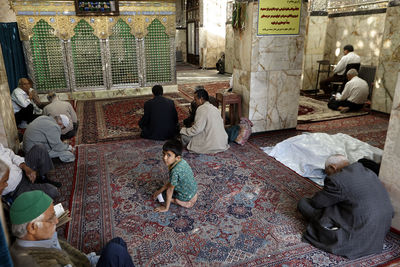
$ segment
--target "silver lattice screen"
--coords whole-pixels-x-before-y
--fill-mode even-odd
[[[144,38],[138,39],[131,33],[131,27],[121,19],[113,26],[111,36],[106,39],[100,39],[94,34],[94,30],[88,22],[83,19],[77,23],[74,29],[74,36],[69,40],[64,41],[55,36],[53,28],[44,20],[38,21],[33,29],[33,37],[28,41],[24,41],[24,47],[27,61],[29,76],[33,78],[37,90],[41,93],[52,91],[60,92],[65,91],[98,90],[114,89],[144,86],[155,84],[171,84],[176,83],[174,55],[175,50],[173,37],[169,37],[165,32],[165,27],[156,19],[150,24],[147,30],[148,34]]]

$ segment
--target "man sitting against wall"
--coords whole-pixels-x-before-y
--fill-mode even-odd
[[[328,107],[334,110],[338,110],[343,113],[349,111],[355,111],[359,110],[363,108],[364,104],[367,100],[369,93],[369,89],[368,85],[366,81],[358,77],[358,73],[356,69],[350,69],[347,73],[347,78],[348,80],[342,93],[338,93],[333,97],[331,99],[328,103]]]
[[[26,124],[28,124],[34,120],[37,116],[34,113],[34,106],[32,100],[33,96],[30,92],[31,83],[25,78],[21,78],[18,83],[18,87],[13,90],[11,97],[12,102],[17,126],[22,128],[26,128]],[[21,122],[25,121],[25,123]]]
[[[346,45],[343,49],[344,56],[343,56],[333,70],[334,74],[333,76],[326,78],[328,79],[322,80],[320,82],[320,88],[326,93],[330,93],[331,89],[329,87],[331,82],[337,82],[342,81],[345,77],[346,66],[349,64],[353,64],[360,63],[360,58],[354,51],[354,49],[352,45]]]

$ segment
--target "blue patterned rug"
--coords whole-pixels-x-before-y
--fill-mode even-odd
[[[391,233],[387,236],[383,253],[352,261],[319,250],[300,240],[306,224],[296,210],[297,201],[302,197],[310,196],[318,190],[316,186],[265,154],[253,144],[249,143],[244,146],[232,145],[228,151],[214,155],[201,155],[185,153],[184,157],[192,167],[199,186],[199,199],[193,208],[187,209],[172,204],[168,213],[157,213],[152,211],[158,204],[151,199],[152,193],[161,186],[167,178],[167,171],[161,159],[162,142],[138,139],[135,140],[79,146],[76,181],[71,208],[72,220],[69,228],[68,239],[74,246],[86,252],[97,251],[112,237],[119,236],[124,238],[136,266],[160,265],[165,266],[219,266],[223,265],[260,266],[376,266],[400,257],[400,236]]]

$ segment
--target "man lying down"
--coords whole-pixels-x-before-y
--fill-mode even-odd
[[[333,135],[322,133],[304,133],[304,134],[289,138],[279,143],[273,147],[263,147],[264,152],[271,156],[300,175],[308,178],[320,185],[324,185],[325,172],[324,171],[326,159],[330,156],[336,154],[340,154],[346,156],[350,163],[354,163],[361,159],[361,163],[373,165],[368,167],[378,173],[378,171],[382,156],[382,150],[345,134],[340,133]]]

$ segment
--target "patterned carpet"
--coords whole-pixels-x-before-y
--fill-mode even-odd
[[[137,138],[140,134],[140,130],[138,123],[143,114],[144,103],[153,96],[141,96],[139,97],[134,97],[114,99],[94,100],[79,101],[77,104],[77,114],[80,122],[83,122],[78,132],[78,144],[86,144],[110,141]],[[178,114],[179,122],[188,116],[188,105],[190,102],[177,93],[164,94],[165,97],[174,100]]]
[[[312,195],[318,188],[307,180],[302,178],[272,158],[268,157],[251,142],[244,146],[234,145],[227,151],[213,156],[185,153],[184,157],[192,167],[199,185],[199,200],[192,209],[186,209],[172,205],[168,213],[157,213],[152,211],[157,205],[151,198],[151,194],[167,179],[167,171],[160,158],[162,142],[138,139],[134,140],[78,146],[76,184],[71,208],[73,217],[67,239],[74,246],[86,252],[99,251],[106,241],[115,236],[122,236],[127,243],[129,251],[136,266],[160,265],[165,266],[219,266],[223,265],[282,266],[374,266],[400,257],[400,237],[391,233],[387,237],[383,253],[353,261],[323,252],[301,241],[301,234],[305,228],[305,224],[296,210],[297,201],[302,197]]]
[[[209,82],[211,83],[187,84],[181,84],[178,86],[178,90],[184,95],[190,99],[193,99],[193,94],[195,87],[199,85],[203,85],[205,89],[209,94],[211,96],[215,97],[217,92],[219,92],[229,88],[229,82]]]
[[[327,106],[327,102],[319,100],[304,96],[300,96],[299,101],[299,105],[300,107],[312,109],[312,111],[304,114],[299,114],[298,118],[298,122],[301,123],[315,122],[329,120],[359,116],[368,114],[368,111],[362,110],[356,112],[352,112],[340,113],[340,111],[331,110]],[[301,109],[298,110],[301,111]]]

